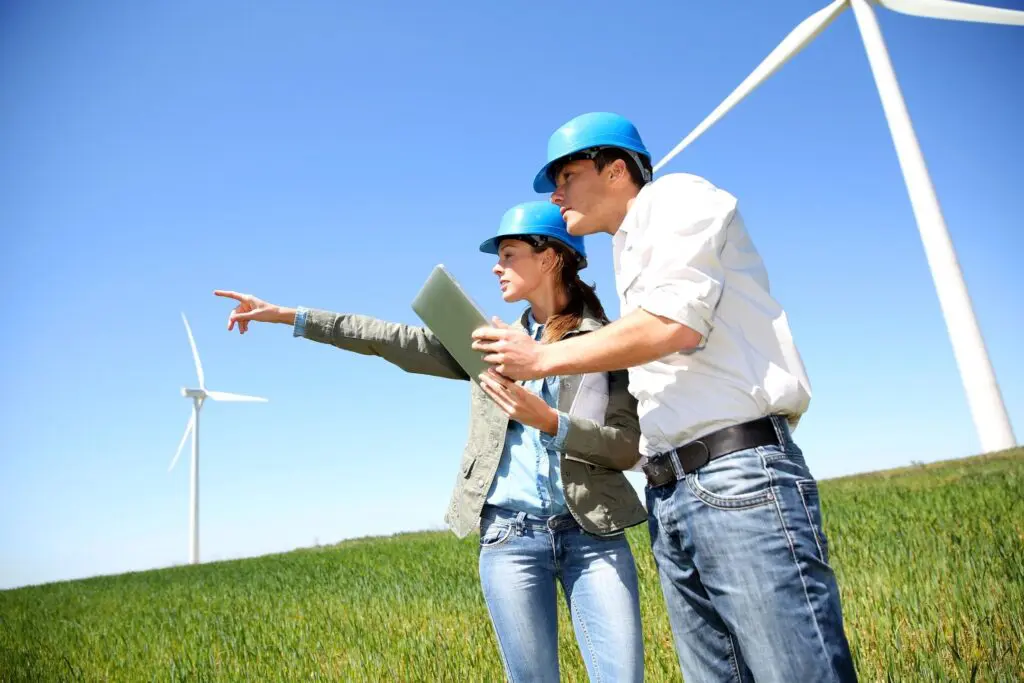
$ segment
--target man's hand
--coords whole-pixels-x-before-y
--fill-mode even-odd
[[[544,365],[545,347],[521,330],[512,328],[496,318],[492,318],[493,327],[485,327],[474,330],[472,348],[485,353],[484,360],[492,364],[497,372],[506,377],[515,380],[535,379],[548,376]]]
[[[252,321],[294,324],[296,310],[271,304],[249,294],[243,294],[228,290],[214,290],[215,295],[233,299],[239,302],[229,315],[228,330],[231,331],[237,323],[240,334],[244,334],[248,329],[248,323]]]
[[[558,413],[541,398],[512,381],[500,375],[493,368],[479,376],[482,388],[512,419],[554,436],[558,429]]]

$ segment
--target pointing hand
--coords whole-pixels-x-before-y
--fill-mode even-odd
[[[244,294],[228,290],[214,290],[215,295],[233,299],[239,302],[229,315],[228,330],[232,330],[237,322],[240,335],[248,330],[249,321],[253,321],[294,324],[295,310],[290,308],[286,308],[269,303],[249,294]]]

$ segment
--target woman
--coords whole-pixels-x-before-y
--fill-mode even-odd
[[[480,535],[479,575],[509,681],[558,681],[556,581],[561,581],[589,679],[625,683],[644,679],[637,574],[624,529],[646,520],[646,514],[624,473],[639,460],[639,429],[635,400],[628,392],[626,371],[554,377],[517,384],[491,371],[470,385],[472,397],[470,432],[445,519],[459,538],[478,528]],[[529,302],[517,324],[543,343],[595,330],[609,322],[593,289],[580,280],[577,271],[587,265],[583,239],[568,234],[558,206],[539,200],[518,205],[505,213],[495,236],[483,242],[479,250],[498,256],[494,270],[505,302]],[[360,315],[278,307],[248,295],[218,290],[215,294],[238,300],[227,325],[244,333],[252,320],[292,324],[296,335],[358,353],[379,356],[409,372],[463,380],[471,379],[429,330]]]

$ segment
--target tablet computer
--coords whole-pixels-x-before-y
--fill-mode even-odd
[[[438,264],[433,270],[412,303],[413,310],[445,347],[474,382],[479,382],[478,376],[492,366],[483,360],[484,353],[471,348],[473,331],[481,327],[490,325],[489,321],[481,310],[442,264]]]

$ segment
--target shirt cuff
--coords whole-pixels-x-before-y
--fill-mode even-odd
[[[558,411],[558,426],[556,434],[552,436],[545,432],[541,432],[540,439],[542,445],[549,450],[564,451],[565,447],[565,442],[569,427],[569,420],[568,415],[561,411]]]
[[[297,307],[295,317],[293,328],[293,337],[304,337],[306,332],[306,320],[308,312],[308,309],[303,307]]]
[[[639,304],[641,308],[652,314],[664,317],[686,326],[701,335],[701,340],[697,348],[701,349],[706,345],[708,337],[712,329],[711,320],[713,313],[703,301],[699,300],[687,302],[685,297],[674,287],[660,287],[648,292]]]

